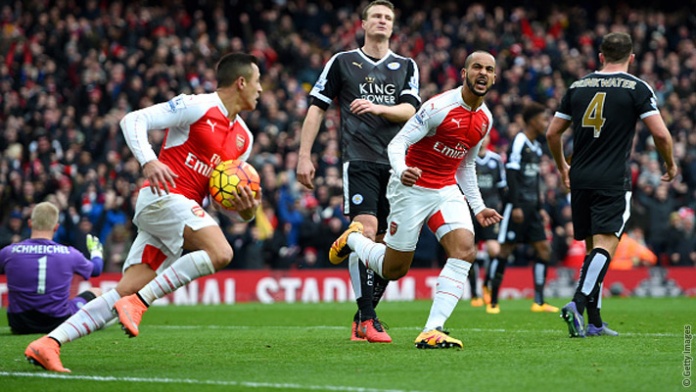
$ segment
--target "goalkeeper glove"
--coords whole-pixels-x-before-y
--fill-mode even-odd
[[[94,258],[96,257],[103,258],[103,246],[100,241],[98,237],[87,234],[86,239],[87,250],[90,252],[90,258]]]

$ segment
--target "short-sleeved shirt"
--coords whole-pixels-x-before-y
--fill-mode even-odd
[[[555,116],[572,122],[573,132],[573,147],[569,177],[573,189],[599,189],[630,190],[631,186],[629,161],[637,120],[659,113],[655,95],[651,87],[643,80],[624,72],[606,73],[594,72],[576,81],[569,88],[563,98]]]
[[[540,201],[540,164],[542,153],[541,144],[536,140],[530,140],[524,132],[518,132],[509,147],[508,156],[508,160],[505,166],[507,178],[514,176],[516,181],[509,180],[509,184],[508,202],[511,202],[515,208],[518,204],[533,205],[538,205]]]
[[[336,53],[327,63],[310,93],[312,103],[326,111],[336,97],[340,108],[342,158],[344,162],[359,160],[373,162],[388,165],[387,146],[396,133],[401,129],[402,123],[393,123],[381,116],[370,114],[356,115],[350,111],[350,104],[356,99],[366,99],[375,104],[391,106],[406,102],[411,104],[417,109],[420,104],[419,87],[419,75],[417,65],[412,59],[400,56],[390,51],[386,56],[378,60],[369,57],[359,49]]]

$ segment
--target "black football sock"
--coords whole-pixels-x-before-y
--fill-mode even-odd
[[[603,280],[609,265],[611,258],[609,254],[606,250],[599,248],[595,248],[586,256],[581,272],[581,276],[577,286],[574,298],[578,312],[582,314],[586,308],[589,298],[598,296],[600,285]]]
[[[472,298],[476,298],[480,297],[480,296],[477,290],[477,282],[480,271],[479,263],[477,259],[472,265],[472,267],[468,275],[468,279],[470,288],[471,296]]]
[[[500,287],[501,287],[507,263],[507,259],[504,259],[500,257],[495,257],[494,262],[496,263],[496,267],[493,273],[494,273],[493,277],[491,281],[491,305],[497,305],[498,301]]]
[[[360,317],[360,321],[364,321],[375,318],[376,314],[373,305],[374,271],[368,270],[362,262],[358,262],[358,266],[360,271],[361,297],[357,298],[356,301],[358,306]]]
[[[588,298],[587,307],[588,322],[598,328],[602,327],[603,323],[601,318],[599,305],[597,297]]]
[[[542,305],[544,304],[544,290],[546,282],[547,272],[547,267],[546,263],[540,261],[536,261],[533,268],[534,289],[535,291],[534,300],[537,304]]]
[[[485,272],[484,276],[483,286],[486,287],[491,288],[491,283],[493,278],[495,274],[495,271],[497,267],[498,259],[496,258],[492,258],[489,263]]]
[[[377,274],[373,274],[374,285],[373,288],[373,294],[372,301],[373,309],[377,307],[383,296],[389,283],[389,280],[383,278]]]

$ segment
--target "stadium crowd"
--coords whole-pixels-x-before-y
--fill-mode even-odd
[[[223,216],[218,216],[236,255],[230,268],[329,268],[328,248],[348,223],[341,210],[342,203],[338,111],[330,108],[315,147],[317,178],[314,192],[304,188],[295,179],[299,132],[307,106],[308,92],[332,53],[360,46],[360,11],[366,3],[300,0],[208,2],[168,1],[166,7],[153,2],[121,1],[28,0],[5,3],[0,10],[0,154],[0,247],[28,237],[27,219],[36,202],[53,200],[61,209],[61,227],[56,240],[87,252],[84,236],[94,233],[105,242],[105,271],[119,271],[137,229],[131,223],[136,191],[141,186],[140,167],[125,144],[118,123],[126,112],[170,99],[180,93],[198,93],[215,91],[214,63],[224,52],[245,51],[259,57],[264,91],[257,110],[243,115],[256,138],[250,161],[262,176],[263,208],[252,223],[232,223]],[[419,67],[422,100],[460,84],[459,72],[468,53],[479,48],[496,54],[499,79],[485,100],[496,118],[490,147],[505,157],[508,143],[523,125],[520,109],[528,101],[545,103],[551,116],[569,83],[598,68],[598,40],[609,31],[626,31],[634,37],[636,59],[630,71],[650,83],[674,139],[680,174],[673,183],[660,183],[661,163],[646,129],[639,122],[631,164],[634,180],[632,215],[629,233],[657,254],[659,265],[696,265],[696,235],[694,227],[696,204],[696,52],[696,10],[686,8],[633,8],[624,3],[566,6],[537,2],[521,8],[442,0],[425,7],[419,2],[399,1],[392,51],[415,59]],[[541,164],[549,235],[554,245],[554,262],[562,264],[572,243],[568,197],[547,151]],[[433,237],[423,233],[413,266],[430,267],[443,261]],[[526,264],[524,248],[517,255],[515,264]],[[153,135],[153,145],[161,144],[164,132]]]

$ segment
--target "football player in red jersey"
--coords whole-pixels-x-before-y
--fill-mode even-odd
[[[138,227],[138,234],[124,264],[122,277],[116,287],[84,306],[81,310],[48,334],[30,343],[25,352],[28,361],[52,371],[69,372],[60,362],[60,345],[90,334],[117,317],[128,335],[134,337],[138,335],[141,317],[152,302],[202,276],[211,274],[229,264],[233,257],[233,251],[218,224],[201,206],[208,194],[209,177],[213,168],[222,161],[233,159],[247,160],[254,139],[238,113],[255,108],[262,89],[256,57],[242,53],[230,53],[221,58],[217,66],[217,89],[214,93],[191,95],[182,94],[169,101],[129,113],[120,122],[128,147],[140,163],[146,180],[139,192],[133,221]],[[249,187],[243,187],[235,199],[235,218],[246,221],[252,220],[260,203],[261,191],[254,197]],[[166,136],[158,156],[148,141],[148,130],[166,129]],[[189,252],[182,256],[183,249]]]
[[[392,173],[387,192],[391,207],[385,244],[376,243],[361,235],[362,227],[359,222],[352,223],[348,229],[334,244],[330,252],[330,260],[335,264],[342,262],[351,250],[355,251],[368,268],[386,279],[395,280],[405,276],[410,267],[421,228],[425,223],[445,248],[448,258],[437,280],[436,292],[428,321],[415,342],[417,348],[462,348],[462,342],[449,336],[443,329],[445,322],[451,314],[463,293],[469,270],[476,256],[476,251],[470,207],[481,226],[487,226],[500,222],[501,216],[496,211],[485,206],[478,188],[475,170],[475,160],[482,140],[492,127],[493,117],[484,102],[484,97],[495,82],[496,62],[489,52],[477,51],[468,56],[461,74],[464,84],[458,88],[447,91],[428,100],[391,141],[388,150]]]

